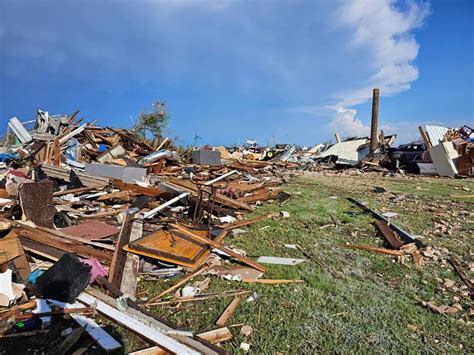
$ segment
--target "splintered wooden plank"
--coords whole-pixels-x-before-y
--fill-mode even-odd
[[[258,279],[246,278],[242,278],[241,282],[251,283],[255,283],[274,284],[281,284],[300,283],[304,283],[305,281],[304,280],[288,279]]]
[[[232,181],[227,184],[226,187],[227,188],[243,193],[250,193],[260,189],[264,187],[275,185],[274,183],[263,182],[251,183],[244,183],[240,181]]]
[[[61,162],[61,150],[58,137],[56,138],[53,143],[53,154],[54,160],[53,165],[58,166],[60,166]]]
[[[385,221],[377,220],[376,219],[375,224],[380,232],[393,249],[401,249],[399,248],[403,246],[403,244],[398,238],[393,231],[388,225]]]
[[[264,216],[258,216],[258,217],[251,219],[233,222],[234,223],[226,223],[221,225],[220,227],[225,229],[228,230],[239,228],[253,224],[258,222],[268,217]]]
[[[221,328],[215,329],[210,331],[199,334],[197,336],[211,343],[211,344],[215,344],[232,339],[233,337],[232,333],[230,331],[227,327],[223,327]]]
[[[253,208],[249,205],[236,199],[234,199],[219,193],[216,193],[215,196],[214,201],[225,206],[236,209],[241,209],[249,211],[253,211]],[[167,181],[171,184],[178,187],[184,188],[188,192],[190,192],[193,196],[197,196],[198,189],[197,185],[192,182],[176,178],[170,177]],[[209,187],[202,187],[207,191],[211,191]]]
[[[129,353],[129,355],[165,355],[172,354],[166,350],[161,348],[157,346],[153,346],[145,349],[139,350]]]
[[[66,252],[72,252],[86,258],[95,258],[106,265],[110,264],[111,258],[110,254],[105,251],[96,249],[78,242],[51,234],[41,230],[24,225],[17,225],[14,230],[20,238],[22,245],[25,238],[35,242],[35,245],[39,246],[41,251],[41,245],[45,247],[46,249],[50,247]]]
[[[123,275],[120,287],[120,291],[125,294],[129,295],[130,297],[135,298],[136,291],[137,285],[137,279],[139,274],[139,270],[140,256],[132,253],[127,252],[126,257],[124,268]],[[130,235],[130,242],[134,242],[142,237],[143,227],[143,221],[141,220],[137,219],[132,222],[132,227]]]
[[[147,304],[155,302],[160,299],[164,296],[177,289],[196,276],[197,276],[205,271],[209,268],[209,265],[204,265],[204,266],[187,275],[180,280],[172,286],[169,288],[165,290],[158,295],[152,298],[148,301],[145,303]]]
[[[126,260],[126,251],[123,250],[123,248],[130,240],[130,236],[134,215],[130,213],[125,213],[122,225],[115,250],[110,267],[109,272],[108,281],[115,287],[119,288],[121,283],[125,264]]]
[[[29,254],[34,254],[32,255],[40,256],[50,261],[54,262],[60,259],[63,254],[64,256],[65,251],[45,245],[25,238],[20,237],[24,250]]]
[[[413,252],[412,251],[411,255],[413,259],[416,266],[422,266],[423,264],[423,257],[420,252],[421,251],[417,250]]]
[[[137,194],[136,192],[125,190],[126,191],[122,191],[112,192],[105,195],[99,196],[96,201],[103,201],[107,200],[116,199],[127,201],[130,201],[132,197],[136,196]]]
[[[55,197],[70,194],[76,194],[80,193],[85,192],[96,189],[100,189],[100,187],[93,186],[89,186],[87,187],[82,187],[68,190],[58,191],[53,193],[53,197]]]
[[[424,130],[420,125],[418,128],[421,136],[427,148],[430,148],[432,146],[430,141]]]
[[[283,190],[279,189],[270,190],[270,189],[265,188],[260,191],[256,191],[255,193],[248,196],[243,197],[239,199],[240,202],[249,203],[253,203],[259,201],[264,201],[272,199],[276,199],[281,192],[283,192]]]
[[[381,254],[385,254],[395,256],[402,256],[406,254],[402,251],[398,250],[394,250],[376,247],[367,246],[363,245],[356,245],[340,244],[338,245],[346,248],[362,250],[369,251]]]
[[[270,264],[283,265],[288,265],[292,266],[293,265],[297,265],[306,261],[305,259],[286,258],[280,257],[264,256],[260,256],[257,260],[257,262],[262,263]]]
[[[235,312],[240,304],[242,300],[242,297],[237,296],[239,297],[235,297],[222,314],[216,322],[216,326],[220,327],[224,327],[227,322],[232,316]]]
[[[93,306],[94,304],[97,311],[107,317],[115,321],[137,334],[151,342],[172,352],[178,354],[199,354],[201,353],[155,329],[151,326],[140,321],[124,312],[122,312],[100,300],[90,295],[83,292],[77,297],[78,301],[88,306]]]
[[[35,300],[31,300],[22,304],[13,306],[11,308],[4,310],[0,312],[0,319],[2,320],[6,320],[11,317],[17,314],[23,313],[23,311],[33,309],[37,307],[37,305]]]
[[[165,193],[165,192],[155,187],[143,187],[138,185],[126,183],[121,181],[122,180],[117,180],[113,179],[113,185],[123,191],[130,191],[140,195],[143,195],[153,197],[157,197]]]

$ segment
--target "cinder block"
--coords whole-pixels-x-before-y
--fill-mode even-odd
[[[194,164],[204,165],[217,166],[221,165],[221,155],[220,151],[202,150],[196,150],[192,152],[192,160]]]

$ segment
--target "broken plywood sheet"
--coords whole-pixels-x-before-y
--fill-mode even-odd
[[[12,231],[0,240],[0,264],[2,267],[11,267],[11,265],[6,263],[12,262],[23,282],[25,282],[31,271],[28,260],[25,255],[23,247],[19,239],[16,235],[16,233]]]
[[[279,257],[266,256],[262,256],[257,259],[258,264],[259,263],[273,264],[282,265],[297,265],[302,263],[306,260],[304,259],[285,258]]]
[[[121,230],[118,228],[110,225],[104,222],[91,220],[89,221],[83,222],[77,225],[65,228],[59,229],[63,232],[70,235],[83,238],[90,240],[102,239],[116,235]]]
[[[142,238],[134,242],[129,243],[124,249],[129,252],[165,261],[192,268],[199,266],[204,260],[210,252],[209,247],[202,243],[197,242],[189,238],[184,234],[178,231],[173,230],[169,231],[160,230]],[[220,242],[226,233],[222,230],[213,230],[213,241]],[[208,235],[208,231],[204,230],[201,231],[193,230],[194,233],[206,239]]]
[[[52,199],[53,191],[53,181],[45,180],[47,181],[24,183],[20,186],[19,191],[20,201],[24,216],[38,226],[50,228],[54,227],[53,223],[54,215],[56,212]]]
[[[19,240],[16,236],[12,235],[11,237],[6,237],[0,240],[0,264],[2,265],[19,256],[24,254],[22,246]]]

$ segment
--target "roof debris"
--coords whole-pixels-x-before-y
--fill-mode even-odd
[[[60,351],[97,346],[107,352],[123,346],[93,320],[100,313],[144,338],[154,351],[184,354],[216,354],[224,352],[216,344],[232,339],[233,335],[226,325],[248,293],[249,284],[283,285],[305,283],[298,279],[261,278],[268,269],[261,264],[295,265],[311,261],[337,275],[296,243],[284,245],[301,253],[308,259],[251,255],[231,245],[232,238],[246,232],[245,227],[264,219],[291,220],[289,212],[283,210],[268,216],[244,217],[264,203],[286,203],[293,195],[283,190],[289,177],[311,171],[346,168],[387,173],[424,172],[430,170],[442,176],[473,176],[474,148],[471,128],[464,126],[458,129],[430,126],[419,129],[424,142],[392,148],[396,136],[372,133],[371,137],[354,137],[342,140],[338,134],[336,144],[316,144],[312,149],[279,143],[273,147],[260,147],[254,139],[239,147],[202,147],[193,151],[180,149],[167,136],[151,142],[134,130],[98,126],[79,117],[79,113],[50,116],[47,111],[38,110],[32,130],[15,117],[8,121],[9,137],[0,152],[0,261],[3,271],[0,275],[0,305],[10,308],[0,314],[0,320],[11,320],[0,332],[5,337],[22,333],[17,324],[21,320],[35,336],[48,336],[49,342],[38,342],[41,351]],[[438,255],[418,239],[388,219],[399,215],[393,212],[379,214],[357,199],[349,200],[372,215],[387,247],[350,244],[340,244],[346,248],[381,253],[401,259],[411,256],[417,266],[423,265],[424,258],[433,259]],[[180,329],[150,311],[151,306],[234,297],[220,316],[207,332],[197,335]],[[159,294],[142,296],[136,291],[139,280],[145,276],[154,280],[179,276],[178,280]],[[238,289],[218,292],[205,290],[217,277],[234,283]],[[424,302],[424,306],[438,313],[447,314],[460,312],[459,306],[438,306],[432,302]],[[472,283],[458,261],[452,260],[453,266],[472,294]],[[247,338],[258,330],[245,324],[239,332]],[[382,186],[374,190],[381,195],[388,193]],[[241,350],[249,351],[251,344],[241,343]],[[212,276],[190,284],[194,277]],[[332,217],[333,223],[327,226],[338,228],[339,222]],[[52,334],[61,334],[56,340]]]

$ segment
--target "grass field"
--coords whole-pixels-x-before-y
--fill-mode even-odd
[[[224,244],[243,248],[252,259],[262,255],[304,258],[300,251],[284,248],[283,244],[298,244],[320,262],[308,261],[296,266],[269,266],[264,278],[305,280],[304,284],[276,285],[243,284],[212,278],[208,292],[241,289],[254,290],[258,295],[256,302],[243,302],[228,323],[235,339],[223,343],[222,347],[232,353],[238,353],[240,342],[251,343],[250,352],[256,354],[329,352],[452,353],[474,353],[473,326],[468,314],[472,304],[469,297],[459,297],[440,288],[439,284],[442,279],[452,279],[460,290],[464,289],[462,281],[445,259],[454,256],[460,259],[466,271],[468,262],[473,262],[474,207],[472,198],[452,198],[453,194],[474,194],[473,181],[399,176],[386,178],[374,173],[329,175],[315,174],[309,176],[294,178],[284,188],[294,196],[281,207],[276,203],[260,206],[251,216],[263,215],[284,210],[290,213],[289,219],[266,219],[248,228],[246,233],[226,237]],[[385,246],[373,223],[373,218],[348,201],[346,197],[353,197],[364,201],[376,211],[400,213],[393,221],[420,238],[427,245],[441,250],[444,256],[417,269],[410,258],[403,265],[392,257],[339,247],[341,243],[365,244],[375,246]],[[177,308],[169,306],[158,306],[151,309],[183,328],[189,328],[198,333],[214,329],[216,320],[233,298],[223,298],[191,303],[183,303]],[[464,309],[453,315],[439,315],[423,307],[420,301],[431,301],[445,305],[460,304]],[[175,280],[166,281],[140,282],[140,290],[150,297],[169,287]],[[249,338],[240,334],[241,324],[249,325],[255,330]],[[126,351],[141,345],[129,339]],[[382,193],[373,192],[373,187],[382,187],[387,191]]]

